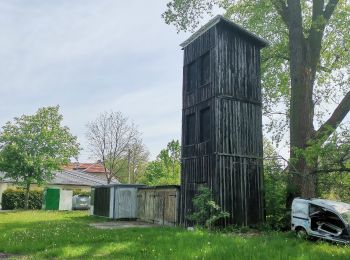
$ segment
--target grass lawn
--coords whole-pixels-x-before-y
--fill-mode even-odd
[[[300,241],[291,233],[268,233],[257,235],[217,234],[200,231],[191,232],[180,228],[142,228],[103,230],[90,227],[89,223],[105,220],[87,216],[87,212],[59,212],[37,211],[18,211],[14,212],[0,213],[0,253],[9,253],[18,254],[27,259],[55,258],[66,259],[70,258],[81,259],[101,258],[106,259],[227,259],[329,259],[333,258],[342,259],[350,259],[350,247],[333,245],[325,242],[318,242]]]

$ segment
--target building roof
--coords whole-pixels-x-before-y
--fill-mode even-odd
[[[105,176],[104,175],[98,176],[97,175],[92,173],[84,172],[73,170],[62,170],[64,171],[57,172],[53,180],[49,182],[49,184],[66,185],[71,185],[90,186],[103,185],[107,184],[107,181]],[[116,184],[120,182],[112,179],[111,183]]]
[[[63,167],[64,170],[73,170],[90,173],[103,173],[105,172],[104,168],[102,164],[97,162],[98,163],[70,163],[70,164]]]
[[[241,26],[233,22],[226,18],[221,15],[217,15],[211,20],[197,31],[189,38],[181,44],[179,45],[183,48],[187,47],[187,46],[198,38],[204,33],[214,26],[221,22],[226,24],[230,26],[233,29],[245,35],[253,40],[263,47],[269,46],[269,42],[258,36],[247,30]]]
[[[54,174],[54,178],[50,181],[47,183],[50,185],[68,185],[85,186],[89,186],[106,185],[107,183],[106,178],[104,175],[98,176],[95,175],[97,174],[83,172],[74,170],[61,170],[63,171],[59,171]],[[13,180],[9,178],[4,178],[4,173],[0,173],[0,182],[4,182],[11,183],[13,182]],[[111,184],[119,184],[119,181],[115,180],[111,180]]]
[[[128,188],[139,188],[146,187],[146,185],[142,184],[122,184],[118,183],[120,184],[110,183],[112,184],[102,185],[98,185],[94,186],[95,188],[108,187],[114,187],[119,188],[117,187]]]

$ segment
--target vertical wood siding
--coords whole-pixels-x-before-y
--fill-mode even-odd
[[[163,186],[157,187],[139,188],[138,193],[138,218],[141,220],[161,225],[175,226],[179,223],[178,219],[179,199],[179,186]]]
[[[180,223],[184,225],[192,225],[185,217],[194,210],[192,200],[198,189],[199,185],[206,185],[213,190],[214,200],[226,211],[230,213],[230,217],[221,224],[238,224],[242,225],[255,224],[264,220],[263,196],[262,147],[262,120],[260,74],[260,47],[223,23],[218,23],[187,46],[184,50],[183,111],[182,144],[187,136],[185,121],[187,115],[194,114],[196,119],[195,133],[195,142],[190,145],[182,145],[182,153],[181,186]],[[188,73],[200,73],[199,66],[189,72],[188,65],[197,63],[203,54],[208,52],[210,57],[209,82],[204,86],[200,86],[200,76]],[[201,110],[210,107],[210,122],[208,126],[210,133],[210,140],[200,143],[200,120],[199,115]],[[194,86],[188,86],[190,77]]]

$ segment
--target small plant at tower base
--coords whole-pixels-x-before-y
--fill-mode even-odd
[[[211,229],[217,222],[230,216],[228,212],[223,211],[220,206],[216,204],[216,203],[212,198],[212,192],[208,187],[204,186],[200,186],[197,195],[195,195],[192,201],[195,209],[193,213],[187,216],[187,219],[194,222],[196,226],[201,226],[206,228]]]

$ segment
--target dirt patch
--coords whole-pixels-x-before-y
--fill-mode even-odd
[[[224,235],[228,236],[232,236],[249,237],[255,237],[263,235],[264,233],[257,231],[249,231],[247,232],[235,232],[225,233]]]
[[[16,258],[20,258],[22,256],[17,254],[4,253],[0,252],[0,259]]]
[[[90,226],[100,229],[113,229],[132,228],[136,228],[155,227],[159,227],[159,225],[157,225],[150,223],[139,221],[111,221],[109,222],[91,223]]]

